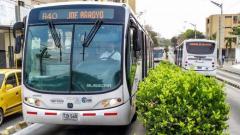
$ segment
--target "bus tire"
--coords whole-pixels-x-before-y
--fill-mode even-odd
[[[1,126],[4,120],[4,114],[2,109],[0,107],[0,124]]]
[[[132,123],[136,121],[137,119],[137,113],[136,111],[132,119]]]

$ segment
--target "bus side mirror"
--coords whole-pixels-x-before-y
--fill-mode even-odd
[[[16,43],[15,41],[15,53],[18,54],[20,53],[22,45],[22,40],[24,36],[23,37],[24,29],[24,23],[22,22],[16,22],[13,27],[13,35],[15,39]]]
[[[141,51],[142,49],[142,45],[143,42],[142,38],[143,40],[142,35],[142,31],[140,30],[134,30],[133,42],[134,46],[133,47],[134,51]]]
[[[15,54],[19,54],[21,52],[22,42],[22,37],[21,36],[17,36],[15,39]]]

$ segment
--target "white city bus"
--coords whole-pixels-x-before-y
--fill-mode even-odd
[[[153,52],[153,56],[154,62],[159,62],[163,60],[164,60],[165,56],[164,48],[162,47],[154,47]]]
[[[76,125],[128,125],[131,121],[136,119],[136,95],[138,83],[147,75],[147,70],[153,66],[152,54],[151,51],[152,41],[141,25],[137,21],[132,12],[125,4],[81,2],[64,2],[44,5],[33,8],[25,20],[25,22],[17,22],[14,26],[14,35],[16,39],[15,53],[21,52],[21,44],[24,40],[23,49],[23,66],[22,71],[23,81],[22,85],[23,95],[23,112],[24,120],[28,122],[37,123],[69,124]],[[25,34],[21,35],[23,29]]]
[[[217,61],[217,47],[215,41],[211,40],[201,39],[191,39],[187,40],[184,40],[180,45],[176,47],[176,56],[175,63],[184,69],[188,70],[191,69],[192,69],[207,76],[214,76],[216,75]]]

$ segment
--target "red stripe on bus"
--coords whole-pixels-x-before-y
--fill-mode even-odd
[[[45,115],[57,115],[57,113],[51,112],[45,112]]]
[[[83,116],[96,116],[96,113],[83,113]]]
[[[110,116],[117,115],[117,112],[107,112],[109,113],[104,113],[105,116]]]
[[[37,112],[27,112],[27,114],[33,115],[37,115]]]

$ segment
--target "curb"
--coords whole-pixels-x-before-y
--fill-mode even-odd
[[[27,126],[31,125],[31,124],[24,121],[20,121],[22,122],[19,122],[16,124],[12,126],[10,126],[3,130],[0,134],[1,135],[10,135],[16,133],[16,132],[21,130],[22,129],[26,128]]]
[[[234,74],[240,75],[240,73],[235,72],[225,69],[218,69],[220,70]]]
[[[240,89],[240,84],[236,84],[229,81],[227,81],[221,78],[217,77],[216,76],[217,79],[230,85],[236,88]]]

